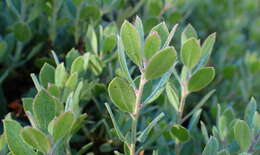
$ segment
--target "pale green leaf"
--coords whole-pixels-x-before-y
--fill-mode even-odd
[[[243,151],[247,151],[251,143],[251,134],[250,129],[246,122],[242,120],[238,120],[235,125],[234,128],[234,133],[235,139],[239,145],[242,152]]]
[[[56,103],[55,99],[51,96],[50,96],[48,92],[42,89],[35,97],[33,103],[33,113],[37,122],[38,126],[45,131],[47,131],[47,128],[50,121],[55,117],[56,111]]]
[[[146,39],[144,47],[144,53],[147,60],[149,60],[149,58],[153,56],[160,48],[161,44],[161,40],[160,37],[156,31],[151,33],[150,34]]]
[[[41,69],[39,75],[39,80],[42,85],[46,88],[48,87],[48,83],[54,83],[55,81],[55,68],[47,63],[45,63]]]
[[[184,44],[182,46],[180,54],[181,60],[182,61],[184,65],[190,69],[192,68],[198,63],[201,56],[201,48],[198,42],[195,38],[191,38],[184,42]]]
[[[71,133],[72,126],[74,121],[74,116],[72,112],[65,112],[59,116],[54,120],[53,125],[53,137],[55,142],[60,139],[65,137],[66,136]]]
[[[141,50],[142,52],[141,45],[141,39],[139,34],[137,30],[132,24],[127,21],[126,21],[122,24],[121,28],[120,37],[121,35],[122,42],[124,46],[125,51],[128,56],[136,65],[140,66],[141,64]]]
[[[164,49],[163,49],[158,52],[153,56],[152,57],[149,62],[144,74],[146,79],[147,80],[151,80],[159,77],[168,71],[173,65],[176,59],[176,52],[174,48],[175,47],[168,47]]]
[[[188,83],[188,89],[191,93],[192,92],[198,91],[205,87],[214,79],[215,75],[215,71],[213,67],[204,67],[206,68],[202,68],[195,73],[190,79]]]
[[[48,138],[44,133],[37,129],[30,127],[26,127],[21,130],[21,135],[23,139],[27,144],[40,151],[44,153],[48,153],[50,151],[51,147],[51,146],[50,142]]]
[[[135,93],[132,87],[125,81],[124,80],[117,77],[110,82],[108,89],[109,95],[112,101],[115,105],[116,106],[121,110],[125,112],[130,112],[130,113],[134,111],[135,103],[136,98]]]
[[[193,38],[197,38],[198,37],[197,34],[196,30],[194,28],[191,24],[188,24],[185,28],[181,35],[181,40],[182,46],[185,42],[185,41],[193,37]]]
[[[30,146],[25,143],[24,142],[21,136],[20,137],[20,132],[22,128],[20,124],[17,122],[13,120],[5,120],[3,121],[4,127],[4,131],[8,145],[9,149],[14,153],[12,154],[19,155],[36,155],[36,154]]]

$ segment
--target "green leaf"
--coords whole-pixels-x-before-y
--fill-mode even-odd
[[[167,39],[169,35],[169,31],[165,23],[166,22],[163,22],[159,24],[152,28],[151,32],[149,33],[156,32],[159,34],[159,35],[161,39],[161,45],[164,45],[165,44]]]
[[[109,95],[112,101],[115,105],[117,107],[122,111],[126,112],[130,112],[130,113],[134,111],[135,106],[135,102],[136,98],[135,93],[132,87],[125,81],[117,77],[110,82],[108,89]]]
[[[168,82],[166,86],[166,93],[169,100],[169,101],[174,108],[176,112],[177,110],[178,112],[179,103],[179,99],[178,95],[179,96],[176,89]]]
[[[253,120],[253,124],[254,126],[258,131],[260,128],[260,114],[257,112],[255,112]]]
[[[117,135],[122,142],[126,141],[126,139],[123,135],[117,123],[115,118],[109,105],[107,104],[109,103],[105,103],[105,105],[111,118],[113,125],[117,134]]]
[[[74,121],[74,116],[72,112],[65,112],[59,116],[54,120],[53,125],[53,137],[55,142],[60,139],[65,137],[66,136],[71,133],[71,129]]]
[[[70,69],[71,74],[77,72],[79,74],[83,72],[84,70],[84,60],[83,56],[80,56],[76,58],[73,62],[71,66],[71,71]]]
[[[251,98],[251,99],[245,110],[244,115],[244,119],[247,123],[251,129],[253,127],[253,123],[254,115],[257,109],[257,104],[255,99],[253,98]]]
[[[22,98],[23,108],[25,112],[28,111],[32,113],[33,113],[33,98]]]
[[[24,141],[31,146],[36,149],[41,151],[42,152],[47,154],[50,150],[51,149],[51,145],[49,140],[47,136],[39,130],[31,127],[26,127],[21,130],[21,135]]]
[[[67,68],[71,68],[71,66],[74,60],[79,56],[80,56],[79,52],[77,52],[79,51],[73,48],[66,54],[66,66]]]
[[[98,42],[96,33],[92,25],[90,25],[88,26],[87,35],[85,37],[85,41],[86,45],[85,45],[87,49],[85,50],[89,50],[95,53],[96,54],[98,54]]]
[[[147,80],[151,80],[159,77],[163,74],[167,72],[173,65],[176,59],[176,52],[174,48],[175,47],[168,47],[166,48],[161,50],[154,55],[149,62],[144,74],[146,79]]]
[[[246,122],[242,120],[238,120],[235,125],[234,128],[234,133],[235,139],[239,145],[242,152],[247,151],[251,143],[251,136],[250,129]]]
[[[189,68],[190,69],[192,68],[198,63],[201,56],[201,49],[199,43],[195,38],[192,38],[184,42],[184,44],[182,46],[180,54],[181,54],[180,57],[181,55],[181,60],[185,66]]]
[[[174,124],[176,125],[173,125],[170,131],[170,133],[175,140],[179,142],[184,142],[188,140],[190,136],[189,135],[189,131],[185,128],[182,126],[178,124]]]
[[[68,73],[67,73],[63,63],[59,64],[55,70],[55,84],[59,87],[63,87],[68,77]]]
[[[0,152],[4,149],[7,144],[7,142],[5,134],[3,133],[0,137]]]
[[[202,68],[195,73],[190,79],[188,83],[188,90],[191,92],[195,92],[200,90],[205,87],[214,79],[215,75],[215,71],[213,67],[204,67],[206,68]]]
[[[218,121],[219,128],[218,126],[219,130],[221,139],[224,140],[228,134],[230,126],[229,126],[232,121],[235,117],[235,115],[232,109],[230,108],[229,108],[225,110],[218,120],[219,122]]]
[[[209,141],[209,137],[208,132],[206,126],[203,122],[204,121],[200,121],[201,127],[201,132],[205,141],[205,142]]]
[[[154,126],[158,124],[158,122],[166,115],[163,113],[161,113],[150,123],[149,124],[141,133],[138,137],[138,141],[143,142],[147,139],[147,137],[152,129],[153,129]]]
[[[87,6],[81,10],[80,17],[80,18],[91,21],[99,21],[101,19],[102,13],[100,9],[99,8],[99,7],[92,5],[94,6]]]
[[[18,22],[14,25],[13,29],[16,39],[20,41],[26,41],[30,39],[31,37],[31,32],[30,28],[26,23],[22,22]]]
[[[211,53],[214,45],[215,43],[216,37],[216,33],[212,33],[214,34],[209,35],[205,41],[203,43],[201,50],[201,55],[204,56],[210,56]]]
[[[127,66],[126,60],[125,56],[124,49],[121,38],[118,35],[117,40],[117,45],[118,51],[117,49],[118,55],[118,59],[121,69],[123,72],[126,78],[133,88],[135,89],[136,87],[134,83],[132,78],[131,77],[129,70]]]
[[[147,60],[149,60],[149,58],[153,56],[160,48],[161,44],[161,40],[160,37],[157,32],[152,32],[146,39],[144,47],[144,53]]]
[[[116,39],[115,35],[111,35],[107,37],[106,37],[104,41],[103,50],[103,51],[107,52],[108,51],[112,51],[116,46]]]
[[[141,39],[139,34],[137,30],[132,24],[127,21],[125,21],[122,25],[120,34],[124,48],[126,51],[126,53],[128,56],[136,65],[141,66]]]
[[[65,85],[66,88],[69,88],[70,91],[72,91],[76,88],[78,80],[78,74],[79,73],[76,72],[72,73],[66,82]]]
[[[71,134],[75,134],[78,130],[79,132],[79,128],[80,129],[83,124],[84,126],[84,122],[87,117],[87,114],[82,114],[75,120],[74,120],[71,131]]]
[[[5,120],[3,121],[4,127],[4,131],[8,145],[9,149],[11,150],[13,154],[18,155],[36,155],[36,151],[35,153],[32,148],[28,145],[24,143],[21,136],[20,137],[20,132],[22,128],[19,123],[13,120]]]
[[[219,149],[219,145],[218,141],[215,137],[211,137],[207,144],[202,153],[202,155],[217,155],[218,149]]]
[[[175,24],[168,36],[166,41],[165,42],[163,46],[163,48],[168,47],[175,33],[178,26],[178,24]]]
[[[197,34],[196,30],[195,30],[191,24],[188,24],[188,27],[187,25],[181,35],[181,40],[182,46],[188,39],[193,38],[197,38],[198,37]]]
[[[141,41],[141,46],[143,49],[144,45],[144,32],[142,20],[137,16],[136,17],[135,22],[135,26],[139,34]],[[144,56],[143,54],[142,57]]]
[[[48,92],[42,89],[35,97],[33,103],[33,113],[37,122],[38,126],[42,129],[44,130],[42,131],[47,131],[48,125],[51,120],[55,117],[56,111],[56,103],[55,99],[51,96],[50,96]]]
[[[48,87],[48,83],[54,83],[55,81],[55,68],[47,63],[45,63],[41,69],[39,75],[39,80],[42,85],[46,88]]]

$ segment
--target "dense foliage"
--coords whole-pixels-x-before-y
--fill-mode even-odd
[[[2,0],[0,4],[0,88],[1,103],[0,115],[3,120],[1,126],[0,153],[12,155],[43,154],[49,155],[80,154],[151,154],[188,155],[192,154],[213,155],[256,155],[260,153],[260,135],[259,92],[260,56],[258,51],[260,39],[260,0],[235,0],[102,0],[98,1],[84,0]]]

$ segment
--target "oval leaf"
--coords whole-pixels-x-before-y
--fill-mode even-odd
[[[234,135],[236,140],[239,145],[242,152],[245,151],[247,151],[251,143],[251,136],[250,129],[246,122],[242,120],[238,120],[235,125],[234,128]]]
[[[173,65],[176,59],[176,52],[174,48],[175,47],[168,47],[166,48],[161,50],[152,57],[145,71],[145,76],[146,80],[151,80],[159,77],[163,74],[167,72]]]
[[[51,96],[50,96],[48,92],[42,89],[36,96],[34,99],[33,104],[33,114],[34,114],[37,121],[39,127],[44,130],[47,131],[47,128],[50,121],[55,117],[56,109],[56,103],[55,99]]]
[[[60,140],[59,139],[64,137],[70,133],[71,131],[72,125],[73,127],[74,117],[72,112],[66,112],[62,114],[61,114],[58,118],[54,120],[53,125],[53,130],[52,130],[54,141]]]
[[[189,68],[190,69],[196,65],[199,61],[201,54],[201,50],[200,46],[198,42],[195,38],[192,38],[184,42],[183,46],[182,44],[181,53],[181,60],[185,66]]]
[[[41,69],[39,75],[39,79],[41,84],[46,88],[47,88],[49,82],[50,83],[54,83],[55,81],[55,68],[47,63],[45,63]]]
[[[34,148],[44,153],[48,153],[50,151],[51,147],[49,140],[40,130],[30,127],[26,127],[21,130],[21,135],[23,139],[26,143],[30,145]]]
[[[29,26],[25,23],[21,22],[17,22],[14,26],[13,28],[16,39],[20,41],[26,41],[30,39],[31,37],[31,31]]]
[[[126,53],[131,60],[137,65],[140,66],[141,64],[141,41],[140,36],[137,30],[132,24],[127,21],[125,21],[122,25],[120,34],[124,47],[124,48],[126,51]]]
[[[189,134],[188,130],[180,125],[176,124],[171,128],[170,133],[175,140],[179,142],[184,142],[188,140],[189,138]]]
[[[13,120],[5,120],[3,121],[4,127],[4,131],[8,145],[9,149],[14,153],[12,154],[19,155],[36,155],[36,154],[30,146],[23,142],[21,135],[20,137],[20,132],[22,128],[19,123]]]
[[[215,71],[213,67],[207,67],[203,68],[199,70],[193,75],[192,76],[189,81],[188,84],[188,89],[191,93],[192,92],[198,91],[205,87],[214,79],[215,75]]]
[[[160,37],[157,32],[152,32],[147,38],[145,42],[144,49],[144,53],[147,60],[149,60],[149,58],[153,56],[160,48],[161,44],[161,40]]]
[[[162,44],[163,46],[166,41],[169,35],[169,31],[166,24],[164,23],[166,22],[163,22],[159,24],[152,28],[151,33],[156,32],[158,33],[161,39],[161,46]]]
[[[136,98],[135,93],[131,86],[128,83],[121,79],[117,77],[110,82],[108,89],[109,95],[113,103],[121,110],[125,112],[130,112],[130,113],[134,111],[135,103]]]
[[[185,41],[193,37],[193,38],[197,38],[198,37],[197,34],[196,30],[194,28],[191,24],[188,24],[185,28],[181,35],[181,40],[182,46],[185,42]]]

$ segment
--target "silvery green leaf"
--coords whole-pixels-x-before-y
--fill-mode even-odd
[[[24,142],[20,134],[20,132],[22,129],[21,125],[17,122],[13,120],[5,120],[3,121],[4,127],[4,131],[8,145],[9,149],[16,155],[36,155],[36,153],[30,146],[25,143]]]
[[[136,87],[132,79],[128,68],[127,65],[125,56],[123,44],[121,39],[118,35],[117,40],[117,46],[118,50],[117,48],[119,62],[121,69],[125,75],[126,78],[133,88],[135,89]]]

